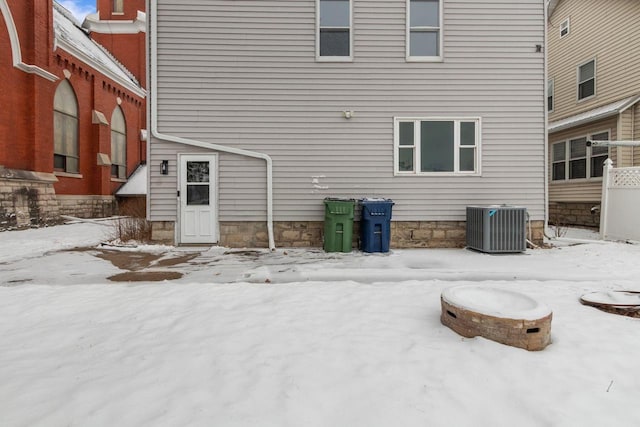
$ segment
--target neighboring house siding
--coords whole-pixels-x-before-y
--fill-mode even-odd
[[[543,0],[495,1],[444,1],[444,63],[408,63],[405,59],[405,0],[353,1],[353,62],[331,63],[315,61],[315,1],[158,1],[158,124],[161,133],[265,153],[274,159],[274,220],[322,220],[324,209],[321,199],[328,196],[359,197],[389,197],[395,201],[394,220],[464,220],[466,205],[504,203],[527,206],[534,221],[544,219],[544,120],[545,92],[542,53],[536,53],[536,44],[543,44],[544,19]],[[394,163],[393,117],[481,118],[481,176],[393,176]],[[221,153],[219,157],[219,221],[264,220],[266,213],[266,162]],[[176,154],[194,151],[186,146],[151,140],[151,220],[176,220]],[[170,175],[162,176],[153,168],[163,159],[170,160]],[[354,117],[346,121],[341,111],[354,110]]]
[[[629,141],[633,139],[633,108],[630,108],[620,114],[620,122],[618,140]],[[628,167],[632,166],[633,160],[633,147],[616,147],[618,161],[616,165],[618,167]]]
[[[549,77],[554,79],[554,111],[548,116],[551,122],[631,96],[640,92],[640,69],[638,61],[640,54],[640,2],[636,0],[561,0],[549,21],[548,67]],[[593,98],[577,101],[577,66],[591,59],[596,59],[596,94]],[[559,26],[566,18],[570,18],[570,34],[560,39]]]
[[[633,119],[634,125],[632,137],[632,140],[636,141],[640,141],[640,105],[636,105],[633,110]],[[640,147],[633,147],[633,166],[640,166]]]
[[[560,181],[553,181],[551,178],[552,169],[550,166],[549,171],[549,202],[595,202],[601,199],[602,178],[581,179]],[[551,148],[555,142],[566,141],[570,139],[582,137],[595,133],[609,131],[611,140],[617,139],[618,131],[618,116],[586,125],[582,127],[569,129],[552,134],[548,137]],[[609,149],[612,161],[616,162],[616,148]]]

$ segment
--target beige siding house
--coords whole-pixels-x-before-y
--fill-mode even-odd
[[[150,3],[149,20],[150,65],[149,210],[155,239],[179,243],[216,243],[231,247],[292,246],[322,246],[323,198],[388,198],[394,201],[391,247],[457,247],[465,245],[465,209],[467,205],[506,204],[527,207],[534,240],[541,240],[545,214],[545,155],[544,0],[246,0],[158,0]]]
[[[636,0],[551,0],[548,12],[548,75],[547,96],[549,144],[549,219],[551,223],[598,226],[602,181],[602,168],[604,160],[609,156],[617,167],[635,166],[640,164],[640,148],[616,146],[608,147],[588,147],[587,140],[625,141],[640,140],[640,3]]]

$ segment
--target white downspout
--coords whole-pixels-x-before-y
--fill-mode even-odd
[[[544,1],[544,50],[543,54],[544,66],[544,85],[545,89],[544,98],[544,176],[544,227],[543,231],[544,235],[547,235],[549,216],[549,156],[548,119],[547,96],[548,74],[548,23],[550,19],[548,12],[549,1]]]
[[[150,10],[150,16],[147,22],[147,34],[149,38],[150,48],[149,63],[150,75],[148,79],[151,85],[151,89],[148,93],[148,98],[150,98],[150,130],[152,137],[171,142],[214,150],[237,155],[265,160],[267,173],[267,229],[270,249],[275,251],[275,245],[273,229],[273,184],[272,161],[271,157],[267,154],[231,147],[224,146],[160,133],[157,128],[158,112],[156,96],[157,92],[157,39],[151,27],[156,25],[157,11],[157,3],[154,1],[147,1],[147,10]],[[148,157],[151,153],[150,148],[151,139],[149,137],[147,153]]]

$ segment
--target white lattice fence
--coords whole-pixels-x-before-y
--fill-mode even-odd
[[[605,165],[603,179],[601,215],[600,231],[603,239],[612,240],[635,240],[640,241],[640,167],[626,168],[613,168],[611,160],[606,160]]]

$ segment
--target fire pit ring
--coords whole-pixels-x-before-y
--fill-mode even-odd
[[[547,306],[526,295],[514,291],[475,285],[469,285],[449,288],[444,290],[441,295],[441,304],[442,308],[441,323],[463,336],[469,338],[479,336],[504,344],[533,351],[543,350],[550,342],[550,336],[552,313]]]

